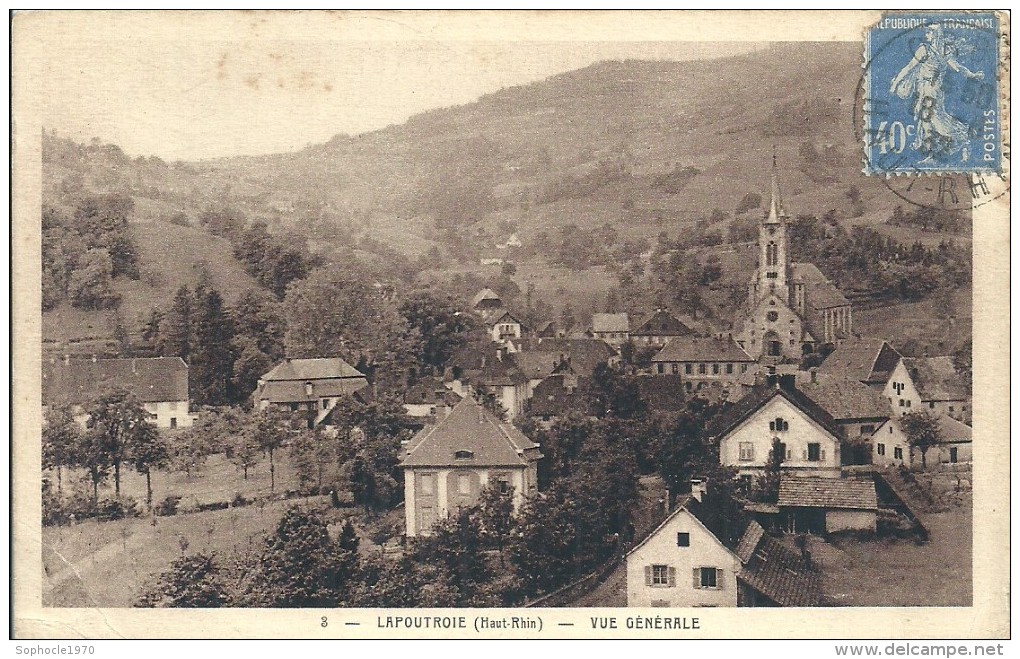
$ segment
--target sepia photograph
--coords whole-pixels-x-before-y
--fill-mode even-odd
[[[11,16],[14,129],[14,470],[15,636],[33,638],[189,635],[533,638],[621,632],[630,637],[1008,637],[1009,342],[1008,15],[994,12],[812,13],[792,12],[281,12],[39,11]],[[181,609],[271,609],[299,626],[188,627]],[[896,629],[842,628],[837,621],[875,619],[877,606]],[[801,608],[787,633],[766,613],[739,609]],[[973,619],[948,629],[938,612],[947,607]]]

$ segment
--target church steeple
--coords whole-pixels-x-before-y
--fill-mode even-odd
[[[786,233],[788,216],[783,208],[779,183],[777,159],[774,150],[772,159],[771,178],[771,197],[769,211],[759,228],[757,269],[750,285],[749,302],[754,305],[765,296],[771,294],[777,295],[785,302],[790,300],[790,259],[787,232]]]
[[[779,183],[778,174],[777,158],[774,146],[773,148],[771,178],[771,195],[769,211],[765,221],[766,224],[778,224],[783,222],[787,217],[783,208]]]

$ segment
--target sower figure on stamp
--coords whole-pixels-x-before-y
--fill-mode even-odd
[[[983,79],[984,72],[972,72],[957,60],[957,56],[973,49],[961,38],[955,38],[944,34],[941,25],[935,24],[928,27],[925,32],[925,41],[919,45],[910,61],[893,79],[890,86],[890,92],[903,99],[913,98],[912,112],[916,122],[916,138],[911,147],[922,152],[925,156],[921,163],[932,162],[934,153],[939,152],[949,156],[961,151],[961,163],[969,160],[967,126],[949,113],[945,106],[945,77],[948,69],[961,73],[969,79]]]

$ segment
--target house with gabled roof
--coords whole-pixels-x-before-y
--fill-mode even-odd
[[[518,509],[526,498],[538,493],[537,463],[543,457],[539,447],[511,424],[499,419],[472,398],[468,397],[457,403],[446,417],[422,429],[402,448],[399,467],[404,471],[406,536],[428,535],[436,522],[464,507],[476,504],[482,491],[489,485],[507,493],[512,489],[514,510]]]
[[[708,434],[718,442],[721,464],[736,469],[738,477],[750,485],[754,479],[763,474],[775,441],[779,443],[780,449],[783,453],[782,472],[832,478],[839,478],[841,474],[841,455],[842,433],[833,416],[803,393],[798,391],[793,376],[780,376],[773,382],[754,388],[730,408],[721,414],[708,429]]]
[[[42,402],[44,410],[57,407],[69,407],[78,421],[84,423],[83,408],[104,389],[120,388],[128,391],[141,403],[155,425],[160,428],[175,428],[192,426],[193,418],[189,412],[189,367],[180,357],[157,357],[152,358],[96,359],[51,359],[42,363]]]
[[[682,379],[685,392],[696,393],[712,388],[726,392],[728,400],[737,400],[742,394],[741,377],[756,369],[756,361],[735,342],[729,338],[703,337],[685,337],[673,338],[651,360],[653,373],[659,375],[677,375]]]
[[[262,410],[274,407],[291,412],[307,412],[309,429],[325,422],[341,399],[369,387],[366,376],[342,359],[334,356],[333,358],[320,358],[286,359],[260,378],[253,396],[255,409]]]
[[[510,345],[513,341],[522,337],[526,330],[524,323],[510,311],[501,308],[483,313],[483,321],[489,337],[492,341],[505,345]]]
[[[617,347],[628,341],[630,329],[628,313],[594,313],[590,333],[592,337],[603,340],[612,346]]]
[[[956,369],[951,356],[936,356],[934,357],[904,358],[904,364],[918,393],[919,406],[941,415],[946,415],[968,424],[971,417],[971,395],[970,388]]]
[[[769,536],[757,522],[715,514],[710,509],[713,503],[705,493],[697,493],[679,500],[677,508],[656,528],[630,551],[626,557],[627,579],[627,602],[630,607],[817,606],[821,599],[821,576],[805,558]]]
[[[674,338],[694,336],[696,332],[681,320],[665,309],[659,309],[635,329],[630,332],[630,338],[638,345],[646,345],[659,346],[664,345]]]
[[[504,306],[502,301],[498,294],[490,288],[486,287],[479,291],[472,299],[471,303],[472,309],[479,312],[502,308]]]
[[[875,338],[854,338],[843,342],[832,352],[818,368],[818,375],[847,378],[857,380],[879,392],[887,401],[893,413],[899,415],[916,410],[919,405],[920,397],[901,354],[889,345],[887,341]]]

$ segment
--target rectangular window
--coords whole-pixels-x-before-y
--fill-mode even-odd
[[[906,400],[906,407],[911,407],[911,400],[907,399],[909,400]]]
[[[170,428],[177,428],[177,418],[175,417],[170,417],[169,421],[170,423]]]
[[[753,442],[740,442],[739,447],[739,459],[742,461],[752,461],[754,458],[754,446]]]
[[[471,480],[470,475],[466,474],[458,474],[458,493],[462,495],[469,495],[471,492]]]
[[[731,363],[727,363],[726,366],[726,374],[728,375],[733,374],[734,369],[733,366],[735,366]]]
[[[712,567],[703,567],[699,568],[695,568],[696,578],[696,586],[700,588],[719,588],[719,569]]]
[[[905,406],[905,402],[903,399],[899,399],[899,405],[900,407],[904,407]]]
[[[669,586],[669,567],[665,565],[651,565],[651,585],[660,586]]]
[[[748,367],[746,363],[742,364],[741,365],[741,373],[746,373]]]
[[[900,447],[894,447],[894,459],[898,460],[902,460],[903,458],[903,449]]]
[[[820,461],[822,453],[820,443],[808,443],[808,461]]]
[[[420,477],[420,489],[422,495],[430,496],[435,493],[435,482],[436,474],[422,474]]]
[[[690,534],[686,532],[677,532],[677,547],[690,547]]]
[[[707,368],[706,364],[702,363],[700,363],[698,367],[698,373],[702,375],[706,374],[707,370]]]
[[[671,370],[672,374],[677,374],[679,371],[679,366],[676,362],[671,365]]]
[[[719,375],[720,371],[720,365],[717,363],[713,363],[712,366],[712,374],[715,375]]]
[[[322,399],[321,401],[322,409],[324,410],[328,409],[329,401],[329,399]]]
[[[657,370],[659,374],[664,374],[665,368],[664,369],[664,364],[660,363],[657,366]]]
[[[883,443],[878,443],[876,448],[878,455],[884,456],[885,454],[885,444]]]
[[[932,409],[936,408],[935,407],[935,402],[930,402],[929,404],[929,408]]]
[[[685,374],[690,375],[693,373],[693,365],[689,363],[685,365]]]

